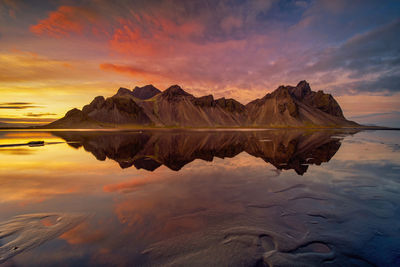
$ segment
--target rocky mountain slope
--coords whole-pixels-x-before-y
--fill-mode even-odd
[[[336,101],[330,94],[326,94],[321,91],[316,92],[312,91],[309,85],[306,81],[301,81],[296,87],[290,86],[280,86],[275,91],[264,96],[263,98],[252,101],[246,105],[249,115],[249,125],[259,125],[280,126],[284,125],[297,127],[306,126],[356,126],[356,123],[346,120],[339,105]]]
[[[147,85],[143,87],[135,87],[132,91],[121,87],[115,95],[106,99],[102,96],[96,97],[90,104],[83,107],[82,111],[75,109],[68,112],[65,117],[46,126],[46,128],[97,128],[138,126],[159,127],[313,127],[317,126],[330,127],[357,127],[357,123],[346,120],[339,105],[333,97],[320,91],[312,91],[307,81],[302,81],[296,86],[281,86],[271,93],[266,94],[263,98],[252,101],[246,105],[242,104],[235,100],[222,98],[216,99],[211,95],[196,97],[188,93],[176,84],[162,92],[152,85]]]

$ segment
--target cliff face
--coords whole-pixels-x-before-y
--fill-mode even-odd
[[[129,97],[125,97],[118,94],[110,98],[105,99],[102,97],[96,97],[89,105],[84,107],[82,111],[88,116],[93,119],[99,122],[105,123],[118,124],[142,124],[147,125],[152,123],[151,121],[144,111],[133,99]]]
[[[316,92],[312,91],[309,85],[306,81],[301,81],[296,87],[290,86],[280,86],[275,91],[264,96],[263,98],[252,101],[246,105],[249,115],[249,124],[255,126],[261,125],[272,126],[292,126],[296,127],[313,126],[327,126],[325,127],[349,126],[349,127],[359,125],[354,122],[349,121],[344,118],[343,113],[339,105],[336,101],[330,94],[326,94],[321,91]]]
[[[132,95],[137,98],[143,100],[149,99],[160,93],[161,93],[161,91],[152,85],[147,85],[142,87],[138,87],[136,86],[132,91]]]
[[[244,124],[247,118],[244,106],[238,102],[229,104],[229,102],[221,100],[214,100],[212,95],[205,96],[197,98],[186,92],[178,86],[174,85],[169,88],[162,93],[154,97],[153,101],[149,101],[141,103],[142,106],[150,116],[156,125],[163,126],[207,127],[228,126],[240,126]]]
[[[314,126],[337,127],[349,127],[359,125],[345,119],[339,105],[333,97],[320,91],[314,93],[306,81],[302,81],[296,86],[281,86],[271,93],[267,94],[263,98],[252,101],[245,106],[233,99],[220,98],[215,100],[212,95],[196,97],[188,93],[176,84],[162,92],[153,86],[135,87],[132,91],[121,87],[115,95],[106,99],[101,96],[96,97],[90,104],[83,107],[80,115],[67,116],[47,126],[54,128],[75,128],[75,124],[83,128],[88,121],[87,128],[95,127],[116,127],[120,125],[166,126],[187,127],[219,127],[223,126],[236,127],[301,127]]]

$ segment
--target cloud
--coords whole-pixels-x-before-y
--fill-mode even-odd
[[[0,117],[0,121],[4,122],[13,123],[47,123],[51,122],[55,120],[54,118],[41,118],[23,117]]]
[[[400,6],[396,1],[389,1],[384,5],[376,1],[316,1],[224,1],[178,1],[162,0],[134,1],[122,0],[117,3],[104,0],[96,0],[58,6],[47,4],[46,12],[38,12],[34,20],[29,23],[39,50],[48,45],[50,53],[63,55],[60,61],[53,57],[27,55],[5,59],[0,57],[0,80],[15,83],[35,81],[42,83],[60,81],[86,84],[90,79],[138,83],[131,86],[153,83],[160,87],[178,83],[196,95],[209,94],[236,98],[243,103],[261,97],[281,84],[295,84],[300,80],[307,79],[314,89],[326,89],[335,95],[343,95],[360,93],[391,94],[397,91],[396,85],[399,69],[399,55],[396,47],[399,37],[398,13]],[[94,71],[85,71],[85,63],[69,62],[62,59],[69,58],[95,59],[92,65],[100,75],[93,75]],[[58,43],[64,52],[58,51]],[[28,57],[33,57],[28,65]]]
[[[355,116],[352,116],[352,118],[357,119],[361,119],[375,117],[379,116],[394,115],[400,116],[400,111],[392,111],[394,112],[389,112],[373,113],[367,114]]]
[[[94,77],[98,77],[98,70],[97,65],[93,64],[89,61],[85,60],[66,60],[53,58],[26,51],[14,50],[6,52],[0,52],[0,85],[15,83],[21,86],[24,82],[36,82],[41,83],[42,87],[46,83],[53,83],[58,80],[59,81],[76,82],[80,80],[87,80]],[[98,81],[101,79],[98,78],[91,81]],[[32,88],[32,83],[28,84]]]
[[[174,53],[178,49],[182,49],[182,45],[178,44],[182,42],[186,44],[192,42],[192,39],[200,38],[204,30],[204,26],[201,24],[194,21],[186,21],[185,23],[179,24],[175,21],[160,17],[155,18],[152,16],[146,14],[142,14],[135,20],[119,19],[119,26],[115,29],[111,40],[110,41],[110,45],[113,50],[123,54],[145,56],[155,56],[159,55],[166,56],[170,53]]]
[[[338,46],[330,46],[318,51],[305,53],[304,64],[297,68],[289,68],[289,74],[293,77],[311,77],[311,82],[320,86],[328,87],[336,94],[357,94],[361,92],[368,93],[392,94],[400,91],[399,83],[400,79],[400,53],[397,45],[400,41],[400,20],[396,20],[382,26],[373,28],[361,34],[356,34]]]
[[[355,77],[359,77],[365,74],[365,72],[384,71],[400,65],[400,55],[398,47],[398,43],[400,42],[400,20],[397,20],[392,23],[385,25],[362,34],[358,34],[348,40],[342,45],[337,48],[329,48],[319,55],[319,60],[309,69],[313,71],[327,71],[338,68],[348,69],[354,72],[351,76]]]
[[[0,104],[11,105],[29,105],[33,103],[25,102],[7,102],[5,103],[0,103]]]
[[[382,74],[375,79],[370,80],[364,79],[358,81],[342,84],[336,86],[336,91],[343,91],[349,94],[357,94],[361,92],[365,92],[376,93],[387,95],[392,95],[393,93],[400,92],[400,69],[397,73],[391,74]]]
[[[34,103],[24,102],[7,102],[5,103],[0,103],[0,109],[22,109],[33,108],[37,108],[41,106],[38,106],[32,104]]]
[[[96,23],[96,14],[93,10],[84,7],[72,6],[60,6],[56,11],[50,12],[48,17],[39,21],[36,25],[31,26],[30,29],[33,33],[40,35],[49,35],[57,38],[70,35],[72,33],[79,34],[83,34],[85,27],[92,23]]]
[[[276,23],[273,18],[266,16],[270,10],[276,11],[277,7],[272,2],[261,13],[249,6],[246,13],[244,6],[237,5],[233,8],[224,7],[215,12],[209,11],[214,17],[205,22],[204,9],[199,8],[200,15],[192,17],[188,20],[172,18],[161,12],[148,17],[146,13],[134,13],[140,18],[120,20],[110,42],[110,49],[134,61],[157,68],[157,75],[187,86],[194,86],[208,93],[221,94],[232,90],[239,97],[239,88],[250,89],[244,101],[263,96],[267,90],[275,89],[279,84],[293,84],[306,78],[313,84],[315,89],[329,89],[337,94],[350,94],[357,91],[386,93],[397,91],[396,86],[399,64],[399,55],[396,45],[399,41],[399,20],[377,27],[371,27],[362,34],[348,32],[341,44],[333,43],[315,48],[312,37],[307,34],[302,37],[298,26],[307,18],[312,18],[318,25],[312,23],[301,26],[313,33],[320,25],[324,25],[322,18],[315,16],[318,10],[325,14],[324,19],[337,20],[342,16],[349,20],[344,2],[332,4],[326,1],[322,3],[296,3],[287,10],[305,9],[304,16],[298,19],[288,19],[288,29],[293,29],[285,34],[267,25]],[[178,27],[193,21],[199,29],[194,35],[184,34]],[[123,74],[138,75],[136,66],[132,72],[118,70]],[[293,12],[280,10],[276,12],[284,17]],[[266,27],[262,28],[254,24],[255,17],[259,19],[259,24]],[[277,29],[285,29],[285,23],[277,24]],[[355,4],[350,7],[353,12],[360,4]],[[376,4],[368,2],[366,6],[371,7]]]
[[[30,113],[26,113],[25,116],[32,117],[38,117],[49,116],[53,116],[58,114],[54,113],[36,113],[28,112]]]
[[[349,119],[355,120],[360,123],[363,124],[368,124],[391,127],[400,127],[400,111],[392,111],[390,112],[383,112],[373,113],[356,116],[353,116]]]
[[[6,12],[10,18],[16,19],[16,12],[20,11],[21,7],[23,6],[23,2],[19,0],[0,0],[0,13],[3,8],[4,10],[5,8]]]
[[[155,71],[147,70],[133,66],[121,65],[107,63],[104,63],[100,64],[100,69],[107,71],[110,71],[120,73],[140,79],[151,80],[161,76],[161,74],[160,74]]]

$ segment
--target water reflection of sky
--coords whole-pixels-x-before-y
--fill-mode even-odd
[[[64,143],[39,147],[17,147],[0,150],[0,219],[2,223],[17,215],[39,213],[84,214],[88,218],[62,233],[58,238],[49,240],[38,247],[23,252],[10,259],[6,264],[37,265],[53,265],[60,261],[70,264],[88,265],[171,264],[194,264],[201,265],[211,262],[216,265],[252,265],[263,262],[274,264],[322,264],[333,266],[343,264],[393,266],[400,262],[400,224],[399,193],[400,153],[398,149],[400,133],[377,131],[345,136],[332,159],[319,165],[310,164],[304,175],[299,175],[293,170],[278,170],[260,158],[254,157],[243,151],[232,158],[214,158],[212,162],[197,159],[183,166],[180,171],[174,171],[163,165],[152,172],[132,167],[123,169],[113,160],[99,161],[82,147],[74,148]],[[22,143],[33,140],[66,141],[49,133],[2,132],[0,136],[1,143]]]

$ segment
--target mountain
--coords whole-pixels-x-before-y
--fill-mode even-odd
[[[136,86],[132,91],[126,88],[120,88],[115,96],[131,96],[135,98],[137,99],[135,100],[146,100],[151,98],[160,93],[161,93],[161,91],[152,85],[145,85],[147,86],[140,87]]]
[[[161,91],[153,86],[154,85],[148,85],[141,87],[137,87],[137,86],[133,89],[132,94],[136,98],[144,100],[149,99],[158,94],[162,92]]]
[[[161,131],[125,132],[71,132],[57,131],[53,133],[67,141],[70,146],[77,148],[83,146],[86,151],[91,153],[99,160],[111,159],[117,162],[121,168],[128,168],[133,166],[138,169],[153,171],[163,165],[175,171],[179,170],[187,164],[197,159],[212,161],[214,157],[223,158],[232,158],[244,151],[253,156],[273,165],[280,170],[286,170],[293,169],[297,173],[301,175],[307,171],[309,165],[315,164],[319,165],[323,162],[328,162],[338,150],[341,144],[339,135],[355,134],[355,130],[345,132],[340,130],[316,131],[311,134],[300,130],[272,130],[270,131]]]
[[[46,128],[102,128],[102,124],[99,123],[90,117],[84,112],[78,109],[74,108],[66,113],[66,115],[62,118],[58,120],[47,125]]]
[[[141,87],[136,87],[132,90],[125,88],[120,88],[114,96],[107,98],[100,96],[96,97],[91,103],[83,107],[81,111],[74,109],[68,112],[65,117],[45,126],[45,128],[105,128],[139,126],[156,127],[358,127],[357,123],[350,121],[345,118],[339,105],[332,95],[326,94],[322,91],[312,91],[309,84],[305,81],[300,81],[297,86],[281,86],[271,93],[266,94],[263,98],[254,100],[245,105],[233,99],[220,98],[216,99],[211,95],[196,97],[190,94],[177,85],[172,86],[162,92],[152,85],[148,85]]]
[[[212,95],[205,96],[197,98],[186,92],[178,85],[174,85],[165,90],[161,94],[157,95],[149,101],[144,101],[140,104],[156,126],[175,126],[194,127],[198,126],[205,127],[228,126],[240,126],[245,124],[247,117],[245,106],[232,99],[220,99],[214,100]]]
[[[309,85],[306,81],[300,81],[296,87],[290,86],[280,86],[275,91],[264,96],[263,98],[252,101],[246,105],[250,117],[249,124],[255,126],[261,125],[276,126],[292,126],[296,127],[311,126],[358,126],[355,122],[346,120],[340,107],[336,101],[330,94],[326,94],[321,91],[316,92],[312,91]]]

